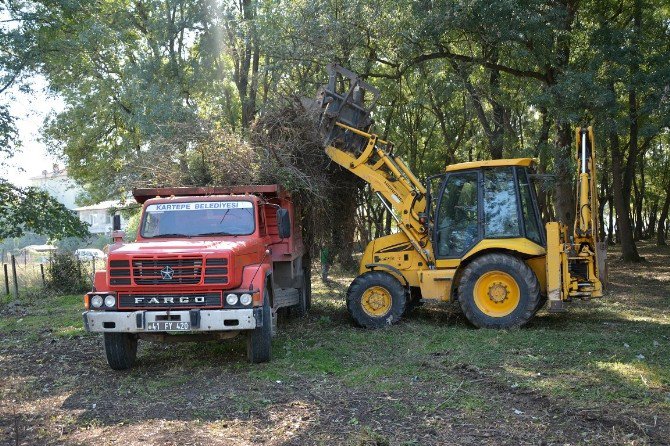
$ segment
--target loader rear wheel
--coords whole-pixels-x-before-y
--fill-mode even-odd
[[[402,284],[391,274],[380,271],[371,271],[358,276],[349,287],[347,294],[347,309],[357,325],[365,328],[374,329],[390,325],[400,320],[404,312],[407,301],[406,291]]]
[[[461,278],[458,290],[460,306],[469,321],[478,328],[509,328],[522,326],[530,320],[538,309],[540,300],[540,287],[537,278],[530,267],[520,259],[506,254],[497,253],[485,255],[476,259],[466,267]]]

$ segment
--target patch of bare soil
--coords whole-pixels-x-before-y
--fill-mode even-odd
[[[99,336],[56,337],[46,329],[37,333],[5,332],[0,347],[0,445],[258,445],[405,445],[634,444],[670,444],[670,415],[616,406],[575,406],[566,399],[512,386],[496,378],[497,370],[478,368],[468,364],[454,365],[445,360],[449,352],[426,354],[420,366],[437,376],[448,375],[456,380],[447,392],[440,391],[440,381],[409,377],[396,387],[380,391],[371,376],[369,384],[349,385],[334,374],[296,371],[287,379],[272,379],[272,364],[258,366],[259,374],[248,373],[241,341],[234,341],[214,350],[200,349],[185,350],[184,362],[177,363],[166,353],[175,346],[147,344],[141,347],[139,367],[130,372],[120,373],[109,370],[103,358]],[[651,250],[645,268],[633,269],[616,261],[612,263],[615,280],[612,297],[626,303],[629,281],[647,289],[649,306],[661,303],[666,285],[659,278],[670,273],[666,255],[657,255]],[[485,406],[469,407],[454,403],[468,393],[485,398]],[[2,312],[17,312],[13,306]]]

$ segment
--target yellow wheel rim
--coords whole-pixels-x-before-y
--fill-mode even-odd
[[[366,289],[362,296],[361,302],[364,312],[371,317],[382,317],[389,313],[392,305],[392,297],[390,293],[386,288],[379,286],[373,286],[367,289]]]
[[[474,296],[474,301],[480,311],[489,316],[494,317],[503,317],[508,315],[514,311],[519,304],[521,295],[519,287],[514,278],[508,274],[500,271],[491,271],[482,275],[477,281],[473,290]]]

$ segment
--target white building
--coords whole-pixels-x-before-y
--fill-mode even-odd
[[[78,207],[73,209],[82,221],[90,224],[89,231],[93,234],[111,234],[113,222],[113,218],[110,212],[113,209],[119,209],[123,207],[120,201],[110,200],[88,206]],[[122,215],[121,220],[121,227],[125,228],[127,224],[126,220]]]
[[[112,230],[113,218],[110,212],[113,208],[118,209],[124,206],[118,201],[111,200],[88,206],[77,207],[75,198],[83,192],[83,188],[76,184],[72,179],[67,176],[67,170],[54,164],[52,171],[43,171],[42,175],[30,178],[30,185],[38,188],[46,192],[69,209],[76,212],[81,220],[90,224],[89,231],[93,234],[110,234]],[[122,217],[122,228],[126,227],[127,221]]]
[[[76,206],[75,202],[78,195],[82,193],[83,189],[75,183],[72,179],[67,176],[67,170],[63,168],[59,168],[55,163],[51,171],[44,170],[40,176],[29,178],[30,186],[36,187],[44,191],[61,203],[68,209],[73,210]]]

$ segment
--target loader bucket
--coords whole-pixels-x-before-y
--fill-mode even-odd
[[[315,109],[320,112],[319,129],[325,145],[332,145],[341,149],[354,153],[360,152],[368,140],[343,127],[337,125],[338,123],[364,132],[368,132],[373,123],[371,112],[379,95],[379,90],[360,79],[358,75],[336,64],[332,63],[326,66],[329,77],[328,84],[319,88],[315,101],[304,100],[303,104],[309,109]]]

